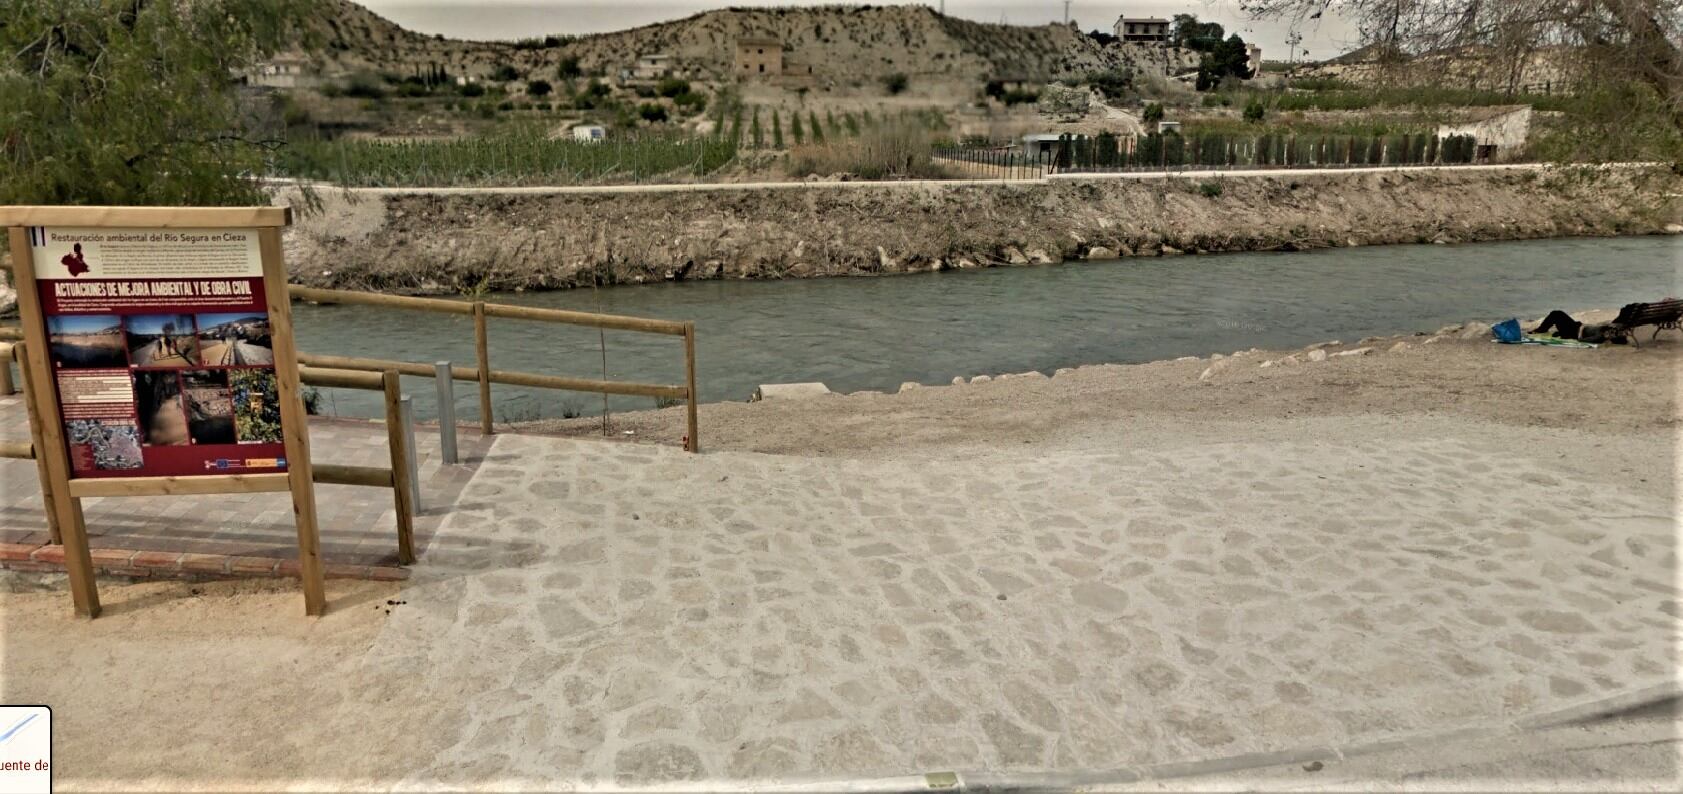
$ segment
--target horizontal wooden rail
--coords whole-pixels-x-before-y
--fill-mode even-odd
[[[686,398],[689,390],[683,386],[592,380],[492,370],[489,374],[491,382],[504,384],[577,391],[636,396]]]
[[[543,321],[602,328],[681,336],[685,333],[686,324],[681,322],[617,315],[601,314],[503,304],[485,303],[485,312],[488,316],[509,319]]]
[[[379,373],[359,370],[322,368],[300,365],[299,370],[301,382],[308,385],[326,387],[359,389],[379,391],[384,388],[383,378]]]
[[[394,474],[391,468],[315,463],[313,467],[313,480],[318,483],[357,486],[394,488]]]
[[[23,330],[17,326],[0,326],[0,340],[7,341],[21,341],[24,339]]]
[[[289,293],[293,298],[321,303],[368,305],[455,314],[470,315],[474,312],[473,303],[435,298],[427,298],[341,290],[314,288],[297,285],[289,285]]]
[[[395,371],[401,374],[431,378],[436,376],[434,365],[379,359],[315,354],[299,352],[296,358],[300,364],[313,368],[318,372],[324,369],[347,370],[378,373],[388,371]],[[458,380],[478,380],[477,369],[469,367],[452,366],[452,378]],[[359,385],[348,388],[365,388]],[[377,382],[372,388],[380,388]]]
[[[0,458],[29,459],[34,459],[33,444],[27,441],[0,441]]]
[[[74,479],[69,481],[69,495],[73,497],[141,496],[279,492],[290,491],[288,475],[283,473],[204,475]]]

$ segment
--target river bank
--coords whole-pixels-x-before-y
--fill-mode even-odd
[[[1124,257],[1243,251],[1285,251],[1374,244],[1479,241],[1659,233],[1683,224],[1683,176],[1662,167],[1553,168],[1542,167],[1280,172],[1064,178],[1035,182],[834,184],[571,190],[322,190],[323,211],[307,215],[287,234],[288,259],[294,281],[310,285],[414,293],[539,289],[711,279],[772,279],[921,272]]]
[[[1651,328],[1640,331],[1642,347],[1609,346],[1588,350],[1493,344],[1487,320],[1477,320],[1428,333],[1340,340],[1289,350],[1255,350],[1127,365],[1107,364],[1061,369],[1051,376],[1036,372],[981,375],[941,386],[906,384],[896,393],[869,391],[796,399],[704,404],[699,408],[703,449],[809,456],[916,458],[934,452],[972,457],[1010,456],[1019,445],[1088,448],[1102,435],[1125,447],[1219,441],[1233,436],[1291,438],[1298,421],[1311,418],[1377,418],[1409,422],[1469,421],[1543,432],[1592,427],[1597,433],[1670,435],[1680,421],[1675,386],[1683,356],[1683,335],[1668,330],[1650,342]],[[678,445],[685,431],[682,408],[614,413],[609,431],[618,440]],[[599,417],[520,423],[520,431],[600,438]],[[1573,312],[1586,322],[1606,322],[1616,311]],[[1628,470],[1612,446],[1603,463]],[[1655,481],[1669,480],[1668,472],[1654,471]]]

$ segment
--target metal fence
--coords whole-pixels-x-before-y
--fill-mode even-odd
[[[1472,164],[1482,157],[1473,137],[1420,134],[1359,136],[1355,135],[1265,135],[1241,136],[1217,134],[1184,136],[1172,133],[1129,137],[1101,134],[1093,137],[1068,135],[1045,144],[1048,150],[1033,154],[1001,147],[940,148],[934,154],[963,178],[1036,179],[1051,173],[1153,172],[1192,168],[1339,168],[1367,166]]]

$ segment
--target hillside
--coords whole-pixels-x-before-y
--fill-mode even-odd
[[[586,73],[613,74],[642,55],[664,53],[698,76],[722,78],[731,73],[733,42],[744,37],[773,37],[783,42],[788,63],[809,66],[819,85],[872,81],[891,73],[967,82],[998,78],[1042,80],[1120,65],[1162,71],[1166,62],[1174,69],[1197,63],[1190,53],[1154,47],[1112,45],[1104,48],[1073,28],[1054,24],[1030,27],[981,23],[944,16],[925,6],[837,6],[798,8],[732,8],[705,12],[677,20],[609,33],[517,43],[454,40],[411,32],[348,0],[326,0],[330,12],[313,25],[316,43],[311,56],[326,73],[373,69],[405,74],[436,64],[457,75],[485,76],[504,64],[528,74],[551,73],[565,58],[575,58]],[[562,12],[558,10],[555,28],[562,28]]]

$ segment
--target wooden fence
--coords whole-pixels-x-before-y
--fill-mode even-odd
[[[695,358],[695,323],[471,301],[461,301],[315,288],[294,285],[289,288],[293,298],[327,304],[365,305],[417,311],[471,316],[474,320],[476,359],[474,368],[451,366],[452,379],[478,382],[481,429],[484,434],[493,434],[491,387],[492,383],[552,389],[685,400],[687,404],[686,451],[699,452]],[[684,337],[685,384],[658,384],[588,379],[491,369],[488,324],[490,318],[526,320]],[[403,375],[436,378],[435,364],[299,352],[299,365],[375,372],[394,371]]]

